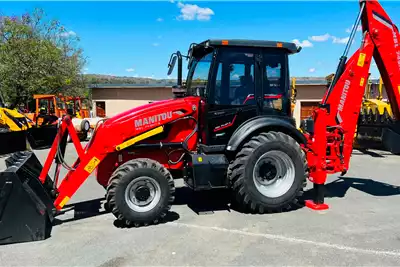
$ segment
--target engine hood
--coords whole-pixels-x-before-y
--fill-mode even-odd
[[[188,104],[193,105],[197,108],[198,104],[200,100],[200,97],[186,97],[184,98],[170,99],[157,101],[139,106],[118,114],[106,120],[104,124],[105,126],[117,123],[120,123],[130,119],[138,117],[147,116],[150,114],[168,112],[182,108],[187,107]]]

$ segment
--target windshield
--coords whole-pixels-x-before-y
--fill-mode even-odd
[[[57,108],[63,110],[65,109],[65,105],[64,102],[62,102],[60,98],[56,97],[56,100]]]
[[[188,80],[187,87],[188,91],[191,95],[195,95],[200,96],[200,90],[204,91],[207,85],[209,72],[212,60],[213,54],[214,53],[210,53],[203,56],[200,60],[194,59],[194,60],[190,68],[188,76]]]

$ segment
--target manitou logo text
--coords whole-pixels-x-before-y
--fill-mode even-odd
[[[172,111],[168,112],[167,112],[159,114],[152,116],[146,118],[140,119],[135,120],[135,128],[140,128],[146,126],[151,125],[162,122],[168,119],[172,118]]]
[[[395,30],[394,26],[393,25],[392,29],[394,44],[394,45],[396,49],[399,45],[399,44],[396,31]],[[400,69],[400,51],[397,51],[396,53],[397,59],[397,63]]]
[[[340,112],[342,112],[344,107],[345,102],[347,97],[348,91],[350,87],[351,82],[348,80],[346,80],[345,83],[344,88],[343,88],[341,96],[338,107],[338,111],[336,117],[337,123],[341,124],[343,121],[341,117]]]
[[[346,80],[345,83],[340,100],[338,108],[339,111],[343,111],[344,105],[347,97],[348,91],[350,87],[351,82],[348,80]]]

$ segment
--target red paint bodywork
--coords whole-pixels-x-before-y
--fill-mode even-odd
[[[390,26],[392,22],[377,1],[366,1],[365,9],[362,14],[362,26],[364,34],[362,45],[347,62],[343,73],[334,87],[328,99],[326,94],[324,100],[329,107],[324,106],[316,109],[313,114],[314,134],[305,134],[308,143],[302,146],[306,153],[310,172],[310,180],[317,184],[324,184],[328,174],[346,171],[349,167],[349,162],[352,150],[353,139],[369,69],[372,57],[374,57],[383,79],[395,118],[400,120],[400,37],[396,26]],[[171,153],[166,149],[158,149],[129,152],[125,151],[120,153],[115,149],[118,145],[131,138],[162,125],[168,125],[169,129],[165,128],[167,134],[159,140],[152,138],[144,141],[148,143],[171,142],[183,142],[195,128],[196,122],[189,119],[174,121],[181,118],[194,117],[199,123],[201,137],[195,133],[188,141],[189,150],[196,150],[197,140],[206,138],[202,128],[204,124],[204,116],[199,117],[205,107],[204,101],[199,97],[187,97],[178,99],[159,101],[129,110],[107,120],[99,126],[91,140],[84,150],[79,149],[79,142],[75,131],[68,121],[68,117],[64,118],[60,130],[61,134],[67,127],[78,150],[79,159],[74,164],[75,171],[69,171],[58,188],[59,194],[54,203],[57,209],[61,209],[66,200],[71,197],[92,172],[92,168],[88,171],[87,166],[97,167],[97,180],[101,185],[106,186],[109,178],[114,169],[120,164],[132,158],[145,157],[155,159],[171,170],[176,169],[182,169],[182,163],[170,164],[166,153]],[[42,181],[47,174],[54,157],[58,142],[56,138],[40,176]],[[155,122],[148,127],[135,128],[135,120],[144,119]],[[164,120],[157,122],[150,118],[163,113],[173,113]],[[169,157],[172,161],[178,159],[181,154],[179,150]],[[307,206],[319,208],[326,208],[326,206],[315,206],[313,202],[308,202]],[[381,20],[376,20],[376,14],[380,14]],[[93,162],[100,163],[95,166]]]

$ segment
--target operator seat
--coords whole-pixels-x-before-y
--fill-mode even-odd
[[[233,103],[238,104],[242,104],[251,105],[255,103],[255,102],[254,98],[246,100],[249,94],[253,94],[254,96],[254,86],[253,77],[254,76],[251,75],[247,76],[240,76],[240,81],[241,85],[235,90],[234,99]],[[247,101],[246,102],[246,103],[243,102]]]

